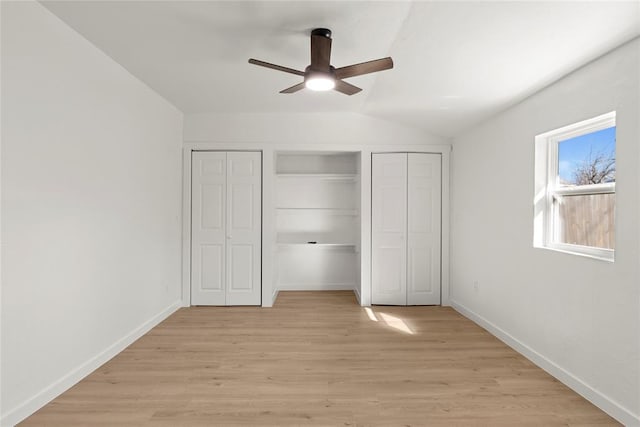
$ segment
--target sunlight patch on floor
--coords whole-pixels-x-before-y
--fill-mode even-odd
[[[402,332],[410,334],[415,334],[408,325],[407,325],[405,321],[398,317],[383,313],[378,313],[384,323],[389,326]]]
[[[367,315],[370,320],[376,322],[380,322],[392,328],[405,333],[413,335],[415,333],[406,322],[402,319],[398,317],[389,314],[378,312],[380,313],[376,313],[369,307],[365,307],[365,311]]]
[[[365,307],[365,311],[370,320],[377,322],[378,320],[373,312],[370,307]]]

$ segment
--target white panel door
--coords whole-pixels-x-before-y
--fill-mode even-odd
[[[407,153],[381,153],[383,154],[372,154],[372,304],[401,305],[407,304],[407,188]]]
[[[261,305],[261,154],[257,152],[194,152],[192,159],[192,222],[191,245],[191,305]]]
[[[408,208],[407,259],[407,305],[440,305],[441,243],[441,154],[408,153],[408,189],[407,204]]]
[[[227,190],[226,181],[227,170],[226,153],[214,152],[194,152],[192,159],[192,204],[191,269],[191,305],[226,305],[225,283],[226,279],[226,194]]]
[[[257,152],[228,152],[227,157],[227,184],[226,188],[227,198],[227,234],[226,261],[227,283],[227,305],[260,305],[261,301],[261,155]]]

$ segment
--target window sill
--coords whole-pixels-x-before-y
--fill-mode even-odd
[[[589,258],[612,263],[615,263],[615,250],[601,249],[590,247],[575,245],[568,245],[570,244],[562,245],[556,244],[552,246],[550,245],[544,246],[538,245],[534,245],[535,248],[549,250],[557,252]]]

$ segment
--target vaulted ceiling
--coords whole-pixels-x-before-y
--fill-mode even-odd
[[[640,34],[640,1],[617,2],[499,2],[329,1],[43,1],[44,6],[185,113],[357,112],[418,127],[437,135],[452,136],[495,113],[516,103],[555,80]],[[332,65],[338,67],[391,55],[396,63],[393,70],[352,78],[347,81],[364,89],[361,93],[349,97],[336,92],[318,93],[305,90],[288,96],[277,92],[301,81],[299,77],[248,64],[247,59],[254,58],[302,70],[309,64],[309,32],[316,27],[330,28],[333,33]]]

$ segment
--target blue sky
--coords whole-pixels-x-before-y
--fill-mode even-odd
[[[615,157],[615,127],[611,127],[605,129],[565,140],[559,142],[558,152],[559,175],[561,180],[570,181],[573,179],[573,171],[575,167],[580,165],[584,160],[589,158],[590,152],[594,155],[598,153],[612,153]]]

